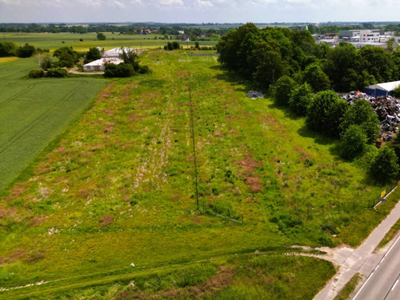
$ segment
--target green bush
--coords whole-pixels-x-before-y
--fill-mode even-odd
[[[348,159],[353,159],[358,156],[362,154],[368,141],[367,137],[364,133],[361,127],[357,125],[350,125],[346,131],[343,136],[343,141],[341,147],[341,157]]]
[[[397,98],[400,98],[400,86],[396,87],[393,91],[393,96]]]
[[[16,44],[14,42],[8,41],[2,41],[4,42],[0,42],[0,57],[6,57],[13,56],[17,56],[18,52],[18,48]]]
[[[31,70],[29,74],[29,77],[32,78],[40,78],[44,76],[44,70],[42,69],[38,70]]]
[[[27,58],[32,56],[35,52],[36,51],[34,46],[30,45],[27,42],[24,46],[19,48],[18,52],[18,56],[22,58]]]
[[[117,65],[113,64],[107,64],[105,67],[105,72],[104,76],[109,78],[116,77],[130,77],[134,75],[135,73],[135,71],[132,65],[130,64],[121,64]]]
[[[106,36],[102,33],[98,33],[97,35],[97,39],[100,40],[106,40]]]
[[[59,77],[57,78],[63,77],[67,77],[68,75],[68,71],[62,68],[50,68],[52,69],[48,69],[47,73],[47,77]]]
[[[140,74],[149,74],[150,72],[149,67],[147,66],[139,66],[138,71]]]
[[[291,77],[287,76],[282,76],[277,82],[275,86],[275,92],[274,96],[276,104],[286,105],[289,103],[289,99],[292,92],[297,88],[297,84]]]
[[[307,126],[312,130],[329,135],[333,137],[339,137],[339,127],[341,120],[348,108],[348,104],[344,100],[340,99],[336,93],[332,91],[325,91],[318,93],[310,105],[307,112],[306,121]]]
[[[305,83],[293,91],[292,92],[290,96],[289,103],[291,110],[300,116],[306,116],[308,107],[312,101],[313,97],[312,90],[311,92],[311,87],[306,83]]]
[[[380,131],[379,125],[379,121],[378,117],[374,112],[371,106],[367,100],[360,99],[353,105],[347,110],[343,117],[340,127],[340,129],[342,136],[351,125],[359,125],[363,132],[367,136],[368,142],[370,144],[374,143]]]
[[[386,183],[390,182],[395,179],[399,172],[399,166],[397,163],[397,157],[393,149],[386,147],[380,148],[377,155],[371,164],[370,169],[370,174],[377,182],[382,183]]]

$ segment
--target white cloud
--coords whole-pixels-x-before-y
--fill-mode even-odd
[[[78,1],[85,5],[89,7],[93,7],[98,8],[102,6],[103,5],[103,1],[101,0],[80,0]]]
[[[167,6],[178,5],[182,5],[184,4],[182,0],[158,0],[158,4]]]
[[[202,8],[210,8],[214,7],[214,5],[211,1],[205,0],[197,0],[197,5]]]
[[[120,1],[116,0],[113,0],[113,4],[119,8],[123,9],[124,7],[125,9],[126,5]]]

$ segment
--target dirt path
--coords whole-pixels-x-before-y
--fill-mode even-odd
[[[68,71],[68,72],[72,74],[85,75],[104,75],[104,72],[80,72],[78,71],[78,67],[75,67]]]

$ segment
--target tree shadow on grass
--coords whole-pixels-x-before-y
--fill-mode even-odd
[[[305,117],[303,117],[296,114],[292,111],[290,109],[288,106],[280,105],[279,105],[275,103],[272,103],[268,105],[268,109],[279,110],[283,112],[285,117],[290,119],[293,120],[299,120]]]
[[[219,65],[215,65],[217,66],[211,66],[210,69],[215,70],[222,71],[223,73],[216,74],[214,77],[215,79],[229,83],[230,83],[231,86],[238,86],[233,91],[246,93],[249,91],[253,89],[255,89],[264,93],[268,92],[266,91],[261,88],[257,86],[252,82],[246,79],[240,75],[236,73],[232,72],[230,72],[225,68]]]
[[[302,127],[297,131],[300,136],[314,139],[315,143],[326,146],[327,145],[333,146],[329,148],[335,148],[332,150],[334,154],[337,150],[337,140],[333,139],[334,138],[324,136],[311,130],[305,125]]]

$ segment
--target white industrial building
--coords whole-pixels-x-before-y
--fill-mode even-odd
[[[359,40],[361,43],[366,42],[379,42],[380,38],[380,33],[378,29],[378,31],[368,30],[361,30],[360,33],[360,40]]]
[[[119,58],[112,57],[110,58],[105,58],[99,59],[90,63],[84,65],[83,68],[84,72],[103,71],[105,70],[105,65],[110,63],[118,65],[124,62],[123,60]]]
[[[102,53],[102,57],[105,58],[120,57],[123,53],[124,50],[127,54],[127,52],[132,51],[136,52],[136,49],[134,48],[122,47],[124,48],[116,48],[106,51]]]
[[[104,71],[105,69],[105,65],[110,63],[118,65],[124,62],[121,58],[123,52],[135,51],[136,53],[136,49],[132,48],[125,47],[121,48],[115,48],[101,53],[102,57],[102,58],[92,62],[84,65],[82,69],[86,72],[95,71]]]
[[[394,90],[400,86],[400,81],[393,81],[395,82],[379,83],[374,85],[368,86],[370,87],[365,88],[365,92],[369,95],[378,96],[384,96],[391,95],[393,91]]]

